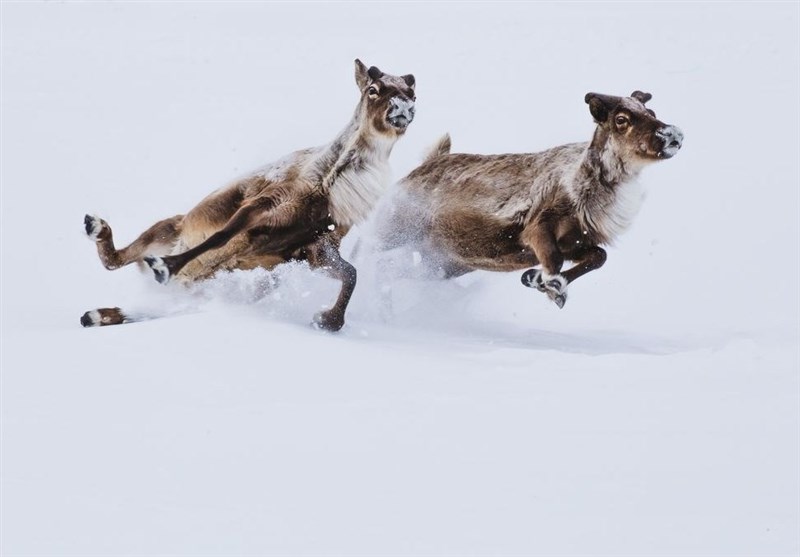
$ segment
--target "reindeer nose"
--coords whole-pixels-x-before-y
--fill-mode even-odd
[[[404,97],[393,97],[391,100],[392,107],[390,111],[390,117],[402,116],[406,118],[410,121],[413,120],[415,109],[414,102]]]
[[[663,158],[669,158],[675,155],[682,146],[684,136],[682,130],[676,126],[669,125],[659,129],[655,133],[656,137],[663,141],[663,146],[660,156]]]
[[[676,126],[669,125],[657,131],[656,135],[664,141],[665,145],[679,149],[681,147],[683,139],[683,132]]]

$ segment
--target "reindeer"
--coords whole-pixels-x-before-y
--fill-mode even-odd
[[[388,75],[355,59],[355,79],[362,94],[353,116],[342,132],[328,145],[299,151],[211,194],[185,215],[177,215],[154,224],[127,247],[116,250],[109,224],[97,216],[86,215],[84,222],[87,236],[95,242],[101,263],[110,271],[143,260],[153,271],[158,282],[165,283],[175,278],[187,283],[205,279],[222,270],[264,268],[270,269],[289,260],[304,261],[343,283],[334,307],[315,315],[313,322],[319,328],[335,332],[343,327],[345,311],[356,284],[356,269],[339,254],[340,241],[352,226],[364,221],[387,187],[389,176],[388,159],[395,142],[403,135],[415,114],[415,80],[412,74],[398,76]],[[84,327],[119,324],[136,320],[118,308],[102,308],[84,313],[80,321]]]
[[[601,245],[609,244],[629,226],[643,198],[636,179],[641,169],[650,163],[673,157],[682,146],[683,135],[680,129],[657,120],[655,113],[644,105],[653,96],[636,90],[629,98],[590,93],[584,97],[596,126],[591,142],[562,145],[536,154],[508,154],[496,155],[450,154],[450,138],[446,134],[433,148],[423,163],[399,183],[398,195],[378,219],[378,249],[384,251],[403,246],[417,252],[433,275],[442,278],[456,277],[475,270],[512,271],[530,268],[521,275],[522,284],[542,291],[562,309],[567,299],[567,286],[585,273],[600,268],[608,257]],[[561,272],[566,260],[575,262],[573,267]]]

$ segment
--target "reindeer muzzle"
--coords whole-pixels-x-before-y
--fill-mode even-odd
[[[658,154],[658,158],[667,159],[673,157],[681,148],[683,140],[683,132],[676,126],[669,125],[659,129],[655,132],[655,136],[662,142],[662,147]]]
[[[413,121],[415,112],[415,106],[413,101],[394,96],[391,100],[391,106],[388,112],[387,118],[389,122],[394,128],[403,130]]]

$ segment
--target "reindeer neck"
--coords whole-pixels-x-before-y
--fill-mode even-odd
[[[334,140],[325,146],[321,147],[314,158],[314,170],[319,182],[323,181],[326,175],[335,167],[337,163],[348,150],[353,138],[357,135],[358,126],[356,121],[351,120],[345,128],[338,134]]]
[[[608,133],[598,126],[577,167],[570,193],[576,206],[579,219],[586,232],[595,236],[599,243],[608,244],[629,227],[641,204],[642,193],[636,180],[640,167],[625,160],[615,148]]]
[[[636,177],[639,172],[639,167],[631,164],[624,159],[615,147],[609,133],[598,126],[581,162],[581,168],[587,176],[591,178],[587,185],[609,189],[613,189],[620,184]]]
[[[332,184],[325,180],[332,172],[339,174],[356,160],[366,160],[376,163],[387,162],[396,138],[391,139],[385,138],[367,128],[362,117],[362,104],[360,103],[351,119],[345,127],[332,142],[321,148],[314,160],[315,166],[323,187],[329,188]]]
[[[388,166],[388,159],[396,138],[387,138],[368,128],[364,121],[361,103],[356,110],[353,118],[335,140],[320,153],[317,166],[321,178],[319,185],[322,193],[329,196],[331,216],[337,225],[349,227],[365,220],[388,186],[389,179]]]

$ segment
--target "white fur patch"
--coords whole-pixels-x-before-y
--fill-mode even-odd
[[[644,199],[644,192],[638,180],[634,177],[628,177],[615,186],[613,191],[603,190],[599,191],[595,194],[586,195],[586,191],[581,192],[580,187],[586,185],[578,183],[578,187],[571,190],[571,194],[576,201],[579,218],[583,225],[598,233],[602,244],[613,244],[616,238],[629,228],[640,209]]]
[[[171,278],[169,269],[168,268],[161,257],[155,256],[149,256],[144,259],[154,273],[156,280],[162,284],[166,284]]]
[[[331,214],[335,222],[345,226],[351,226],[365,221],[374,207],[386,191],[389,180],[389,169],[386,163],[370,164],[357,171],[347,170],[335,181],[330,190],[330,202]]]
[[[168,269],[164,263],[162,258],[157,256],[153,256],[149,263],[150,267],[155,271],[168,273]]]
[[[98,310],[92,310],[88,312],[87,313],[89,319],[90,319],[92,326],[100,325],[101,321],[101,316]]]
[[[629,228],[641,208],[644,197],[644,192],[638,180],[635,179],[618,184],[613,203],[600,216],[595,222],[599,231],[612,243],[615,239]]]
[[[376,148],[368,151],[362,151],[362,165],[357,169],[349,168],[340,175],[330,187],[330,212],[335,222],[345,226],[351,226],[364,222],[388,188],[390,179],[390,171],[388,163],[389,154],[396,140],[384,138],[375,138]]]
[[[553,283],[556,283],[556,286],[558,293],[564,293],[567,289],[568,284],[566,278],[559,274],[551,275],[546,272],[542,269],[541,278],[545,286],[546,290],[553,290]]]

